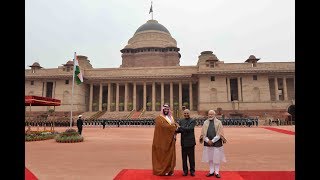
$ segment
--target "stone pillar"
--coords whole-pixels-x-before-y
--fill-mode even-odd
[[[146,92],[147,94],[146,89],[146,82],[143,82],[143,109],[146,110]]]
[[[90,90],[89,103],[89,111],[92,112],[92,105],[93,101],[92,103],[93,99],[93,85],[91,82],[90,86]]]
[[[161,106],[165,105],[164,104],[164,82],[161,82]]]
[[[193,91],[192,86],[192,82],[193,81],[189,82],[189,110],[192,111],[193,109]]]
[[[136,82],[133,82],[133,108],[136,112]]]
[[[283,77],[283,90],[284,100],[288,100],[287,87],[286,81],[286,77]]]
[[[231,78],[227,77],[227,101],[230,102],[231,102],[231,94],[230,83],[230,79]]]
[[[107,111],[110,112],[111,111],[110,106],[111,108],[111,84],[109,81],[108,86],[108,94],[107,107]]]
[[[56,81],[54,81],[53,86],[53,90],[52,95],[53,93],[52,97],[55,98],[56,85]]]
[[[116,83],[116,111],[119,111],[119,83]]]
[[[128,84],[126,81],[125,86],[125,92],[124,105],[124,111],[127,111],[127,106],[128,102],[127,104],[128,100]]]
[[[100,83],[99,96],[99,111],[102,111],[102,95],[103,87],[102,83]]]
[[[179,85],[179,110],[182,110],[182,102],[183,104],[182,99],[182,83],[180,80]]]
[[[241,87],[241,84],[240,77],[237,78],[238,92],[238,101],[242,101]]]
[[[152,82],[152,111],[155,111],[156,95],[156,93],[155,95],[156,91],[155,86],[155,82]]]
[[[276,76],[274,79],[275,93],[275,97],[276,99],[274,100],[278,101],[279,99],[278,86],[278,81]]]
[[[173,109],[173,82],[170,82],[170,107],[172,111]]]

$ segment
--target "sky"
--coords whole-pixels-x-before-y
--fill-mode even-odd
[[[261,58],[258,62],[295,62],[295,1],[289,0],[181,0],[153,0],[153,18],[168,29],[171,35],[176,41],[181,55],[180,66],[193,66],[197,64],[198,57],[202,51],[213,51],[219,60],[229,63],[242,63],[251,55]],[[28,70],[34,62],[39,62],[43,68],[56,68],[73,59],[74,51],[79,55],[87,56],[94,68],[118,68],[122,62],[120,50],[124,48],[137,29],[151,18],[150,12],[151,0],[46,0],[25,0],[25,66]]]

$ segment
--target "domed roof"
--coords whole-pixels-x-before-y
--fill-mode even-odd
[[[31,66],[28,67],[38,67],[42,68],[38,62],[34,62]]]
[[[158,23],[158,21],[154,20],[148,20],[145,24],[141,25],[136,31],[135,34],[137,34],[139,32],[151,30],[153,30],[165,32],[169,34],[170,34],[170,33],[167,28],[162,25],[163,24]]]
[[[260,60],[260,58],[256,58],[254,55],[250,55],[249,58],[244,62],[249,62],[256,61]]]
[[[73,62],[74,61],[70,60],[65,64],[63,65],[65,66],[73,66]]]

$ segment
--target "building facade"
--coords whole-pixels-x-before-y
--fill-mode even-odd
[[[149,20],[137,29],[124,48],[120,50],[122,54],[122,63],[119,68],[93,68],[87,56],[77,56],[85,81],[80,85],[74,85],[74,92],[72,97],[73,62],[69,61],[58,68],[47,69],[42,67],[36,62],[25,70],[25,95],[35,95],[56,98],[61,100],[61,106],[56,107],[56,111],[71,111],[71,102],[73,102],[73,112],[104,111],[122,111],[141,110],[154,111],[159,110],[160,106],[167,102],[172,107],[181,109],[186,106],[193,111],[203,112],[212,109],[220,108],[227,111],[255,112],[278,111],[287,111],[288,107],[294,104],[295,96],[295,62],[258,62],[259,59],[252,55],[242,63],[226,63],[218,58],[212,51],[204,51],[199,54],[194,66],[180,66],[181,55],[176,41],[167,29],[155,20]],[[33,107],[32,111],[47,111],[49,107]]]

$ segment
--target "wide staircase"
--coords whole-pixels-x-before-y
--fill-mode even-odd
[[[85,119],[87,120],[91,120],[98,119],[106,113],[106,111],[99,111],[97,112],[88,118]]]
[[[142,116],[145,111],[143,109],[139,111],[135,111],[131,116],[131,117],[128,118],[131,119],[138,119]]]

